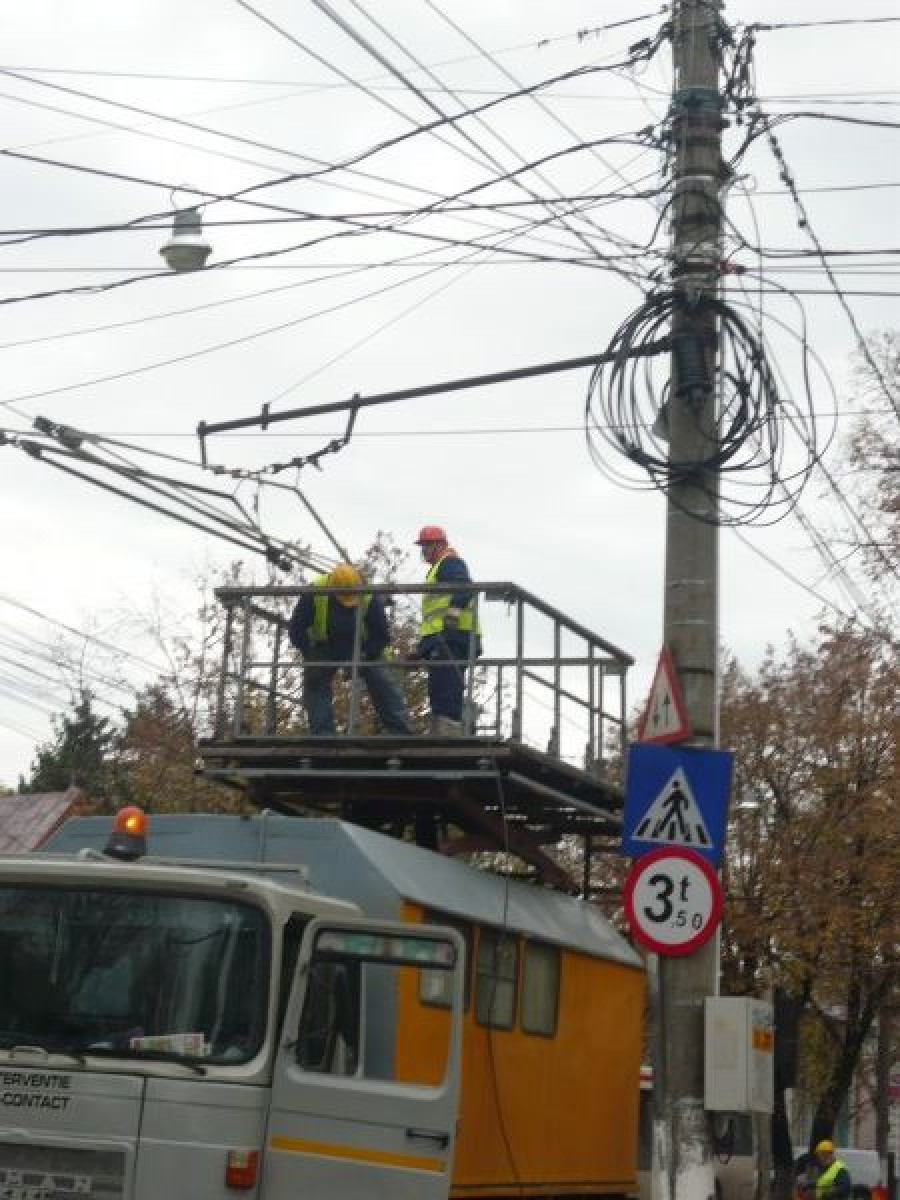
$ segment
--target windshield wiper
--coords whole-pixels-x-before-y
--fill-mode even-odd
[[[13,1057],[18,1053],[26,1053],[41,1054],[47,1057],[51,1055],[58,1055],[67,1057],[81,1065],[85,1064],[84,1053],[68,1044],[57,1044],[43,1040],[21,1040],[30,1036],[27,1034],[5,1034],[0,1036],[0,1049],[8,1050]]]
[[[83,1049],[84,1053],[91,1055],[175,1063],[203,1076],[207,1073],[207,1068],[189,1056],[174,1051],[154,1050],[140,1050],[125,1046],[118,1047],[107,1044],[99,1043],[85,1045]]]

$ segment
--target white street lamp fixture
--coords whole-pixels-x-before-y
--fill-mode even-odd
[[[202,235],[202,222],[200,206],[175,210],[172,237],[158,250],[168,267],[175,272],[188,272],[202,269],[212,251],[212,246]]]

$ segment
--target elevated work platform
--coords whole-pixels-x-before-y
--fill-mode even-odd
[[[309,739],[292,746],[267,738],[245,739],[225,745],[205,741],[201,746],[205,776],[242,788],[259,807],[299,815],[323,814],[341,817],[372,829],[401,836],[412,830],[417,841],[450,854],[506,850],[534,866],[542,878],[561,886],[564,881],[541,847],[556,844],[565,836],[605,840],[619,834],[621,802],[617,791],[588,774],[520,743],[469,738],[423,739]]]
[[[424,586],[384,585],[364,589],[390,600],[396,654],[388,666],[404,694],[412,722],[424,732],[412,737],[385,736],[378,731],[364,688],[365,663],[355,654],[335,678],[335,711],[346,732],[334,738],[309,735],[302,702],[303,663],[286,638],[287,619],[304,588],[223,588],[216,594],[226,608],[223,655],[212,737],[200,742],[203,775],[241,790],[259,807],[298,815],[327,814],[440,849],[447,853],[505,852],[528,863],[542,881],[573,891],[580,888],[547,852],[565,837],[582,838],[586,853],[609,845],[620,829],[621,796],[607,778],[604,753],[620,749],[624,731],[626,654],[511,583],[470,584],[488,654],[456,662],[466,681],[465,720],[459,737],[430,737],[423,663],[414,657],[418,610]]]

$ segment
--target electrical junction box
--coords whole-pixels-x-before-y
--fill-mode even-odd
[[[750,997],[716,997],[705,999],[705,1037],[704,1042],[705,1106],[708,1111],[772,1113],[774,1098],[774,1006],[769,1002]]]

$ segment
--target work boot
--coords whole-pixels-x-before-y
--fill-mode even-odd
[[[435,736],[450,737],[458,737],[462,735],[462,726],[461,722],[445,716],[438,715],[432,718],[433,723],[432,730]]]

